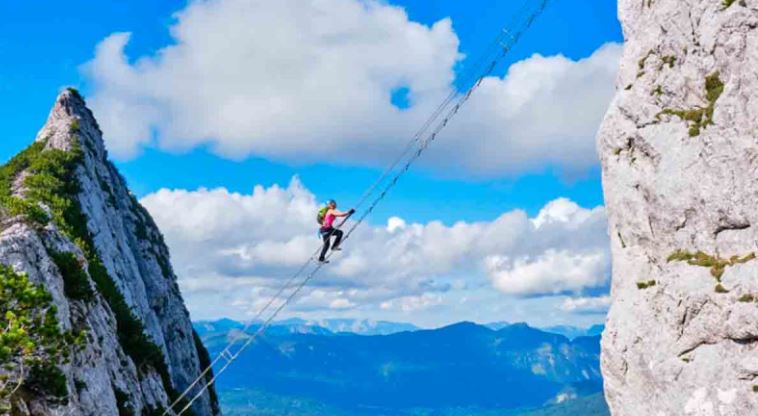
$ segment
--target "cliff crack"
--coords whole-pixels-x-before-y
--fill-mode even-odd
[[[714,232],[714,237],[719,235],[722,231],[733,230],[733,231],[740,230],[744,230],[750,228],[751,224],[748,222],[737,222],[733,223],[730,223],[718,226]]]
[[[711,345],[715,344],[715,342],[710,340],[702,340],[700,341],[699,341],[694,345],[688,348],[687,348],[678,354],[678,358],[684,357],[683,356],[692,352],[704,345]]]

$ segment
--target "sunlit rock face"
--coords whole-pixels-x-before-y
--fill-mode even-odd
[[[617,83],[617,92],[599,132],[598,143],[613,255],[612,305],[602,343],[602,364],[606,397],[614,415],[749,415],[758,412],[758,265],[758,105],[758,6],[756,0],[619,0],[619,14],[626,40]]]
[[[77,153],[75,169],[62,179],[77,186],[74,198],[82,222],[79,231],[67,230],[54,220],[45,225],[35,224],[22,216],[3,215],[0,227],[0,263],[26,274],[32,282],[43,285],[52,297],[61,329],[85,330],[86,340],[81,348],[75,349],[69,361],[60,365],[68,393],[67,397],[52,399],[38,392],[21,389],[4,406],[11,406],[13,415],[114,415],[123,414],[146,415],[162,414],[176,396],[200,374],[205,350],[195,339],[188,314],[179,291],[162,235],[148,214],[130,193],[124,180],[107,158],[100,130],[92,114],[76,91],[66,90],[58,97],[46,123],[36,138],[44,146],[39,154],[43,159],[51,149]],[[66,293],[64,274],[53,258],[53,253],[71,253],[79,262],[95,295],[89,300],[75,299]],[[195,415],[214,415],[219,413],[210,392],[206,392],[191,408]],[[140,324],[146,340],[137,348],[129,348],[128,330],[123,327],[130,322]],[[13,193],[23,198],[27,190],[24,179],[30,173],[22,170],[13,182]],[[91,266],[95,258],[102,264],[99,283]],[[105,294],[103,279],[107,279],[114,291]],[[119,309],[114,299],[121,299],[126,306]],[[152,351],[141,347],[152,344]],[[83,241],[78,235],[89,234]]]

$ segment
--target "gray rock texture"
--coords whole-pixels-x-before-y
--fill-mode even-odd
[[[28,275],[33,282],[43,284],[53,297],[60,323],[66,329],[75,326],[87,330],[88,340],[84,348],[73,356],[71,362],[63,366],[69,393],[68,404],[53,403],[29,393],[15,398],[13,405],[19,415],[118,415],[120,410],[131,409],[133,415],[146,415],[168,406],[171,388],[180,392],[200,374],[201,364],[188,312],[184,305],[169,260],[169,254],[161,234],[148,214],[130,193],[124,180],[108,160],[101,133],[91,112],[76,91],[66,90],[58,98],[36,140],[45,142],[45,147],[71,151],[77,142],[84,156],[74,174],[80,186],[78,200],[98,256],[135,317],[143,324],[148,338],[162,350],[172,386],[166,386],[158,371],[150,367],[139,368],[123,348],[117,335],[116,319],[113,311],[100,293],[91,303],[68,299],[64,293],[62,276],[49,254],[50,250],[75,253],[87,270],[87,260],[80,248],[51,223],[42,228],[31,225],[21,217],[3,218],[0,227],[0,262]],[[196,415],[214,415],[219,413],[207,392],[192,409]],[[20,179],[14,191],[24,193]]]
[[[602,342],[602,369],[605,381],[605,394],[614,416],[758,415],[758,276],[758,165],[758,0],[619,0],[619,14],[626,40],[617,83],[618,91],[600,129],[598,140],[613,256],[612,304]]]

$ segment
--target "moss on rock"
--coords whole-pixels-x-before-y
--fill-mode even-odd
[[[679,249],[670,254],[667,259],[667,262],[678,261],[684,261],[691,265],[709,268],[712,275],[719,283],[726,268],[727,267],[748,262],[756,258],[756,254],[752,252],[742,256],[734,255],[727,259],[714,255],[708,254],[702,251],[692,252]]]
[[[654,280],[650,280],[646,281],[640,281],[636,283],[637,288],[641,290],[646,289],[652,287],[656,285],[656,281]]]
[[[656,115],[656,120],[661,121],[661,116],[667,115],[677,117],[684,121],[688,122],[688,133],[690,137],[698,136],[704,128],[713,124],[713,115],[715,107],[715,103],[723,92],[724,86],[717,71],[705,77],[705,92],[707,103],[706,107],[696,107],[688,109],[669,108],[665,108]]]

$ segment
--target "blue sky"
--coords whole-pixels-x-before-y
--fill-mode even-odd
[[[7,159],[28,144],[44,121],[52,101],[62,86],[77,85],[86,95],[88,88],[79,66],[92,58],[96,44],[112,32],[129,31],[135,33],[125,51],[132,56],[142,55],[172,42],[167,30],[174,12],[184,7],[185,1],[138,1],[117,3],[73,1],[64,4],[57,2],[30,3],[26,2],[2,2],[0,12],[8,18],[0,30],[0,91],[13,98],[0,104],[6,144],[0,150],[0,159]],[[602,203],[598,169],[594,169],[578,178],[564,179],[548,166],[543,173],[484,180],[447,180],[429,172],[415,172],[408,176],[375,217],[383,221],[392,212],[402,212],[407,219],[421,221],[436,219],[449,222],[459,219],[476,220],[492,218],[505,209],[521,208],[535,214],[547,201],[560,196],[568,197],[584,206],[594,206]],[[294,165],[252,157],[239,162],[218,158],[202,148],[182,153],[170,153],[148,148],[135,160],[116,161],[136,194],[141,196],[163,187],[187,189],[222,186],[241,192],[248,191],[253,184],[286,184],[295,173],[321,199],[334,198],[348,203],[371,182],[379,170],[321,164]],[[538,52],[545,55],[561,54],[574,59],[586,57],[605,42],[621,40],[620,28],[615,18],[615,1],[570,1],[560,0],[554,2],[498,70],[503,75],[508,64]],[[461,41],[461,52],[475,58],[491,40],[516,2],[466,1],[416,1],[390,2],[406,8],[411,19],[428,24],[449,16]],[[429,210],[428,206],[440,200],[447,201],[444,209]],[[466,68],[464,60],[456,69]]]
[[[5,160],[27,145],[44,122],[51,103],[64,85],[77,86],[86,97],[108,97],[104,82],[84,69],[83,65],[94,60],[97,45],[115,32],[131,32],[124,49],[128,64],[137,67],[136,58],[156,56],[156,51],[179,42],[169,29],[181,20],[174,14],[188,7],[186,1],[166,1],[94,2],[75,0],[66,2],[2,2],[0,8],[5,21],[0,30],[0,90],[7,98],[0,103],[0,118],[4,127],[4,144],[0,150],[0,159]],[[114,159],[137,196],[144,197],[162,189],[193,191],[197,189],[222,187],[231,192],[248,194],[255,185],[287,187],[294,175],[317,200],[335,198],[349,206],[381,171],[381,160],[365,162],[360,155],[343,158],[338,151],[334,157],[297,158],[288,153],[245,151],[238,156],[219,151],[211,136],[208,142],[189,145],[180,150],[163,143],[159,128],[155,127],[150,134],[155,136],[147,146],[141,146],[136,154]],[[468,222],[491,221],[515,209],[525,210],[529,217],[535,217],[546,204],[558,198],[566,198],[587,209],[603,205],[598,164],[585,164],[574,170],[549,162],[529,164],[529,168],[504,171],[489,169],[484,176],[443,163],[430,162],[409,173],[370,220],[377,227],[396,215],[408,223],[427,223],[437,220],[449,226],[460,220]],[[512,63],[526,60],[534,54],[546,56],[562,55],[570,62],[586,59],[606,43],[623,41],[613,0],[555,0],[493,75],[503,77]],[[408,21],[430,27],[442,19],[450,18],[452,31],[459,41],[458,52],[466,57],[452,65],[454,73],[460,73],[488,44],[520,1],[397,0],[387,4],[404,8]],[[431,155],[433,161],[448,160],[441,152]],[[556,136],[550,147],[561,149],[562,140]],[[464,137],[469,146],[476,146],[477,137]],[[360,123],[360,120],[332,120],[337,124],[343,122]],[[408,125],[396,131],[410,131],[416,126]],[[597,290],[590,288],[578,294],[584,295]],[[412,101],[399,107],[414,107]],[[448,312],[451,321],[456,317]]]

